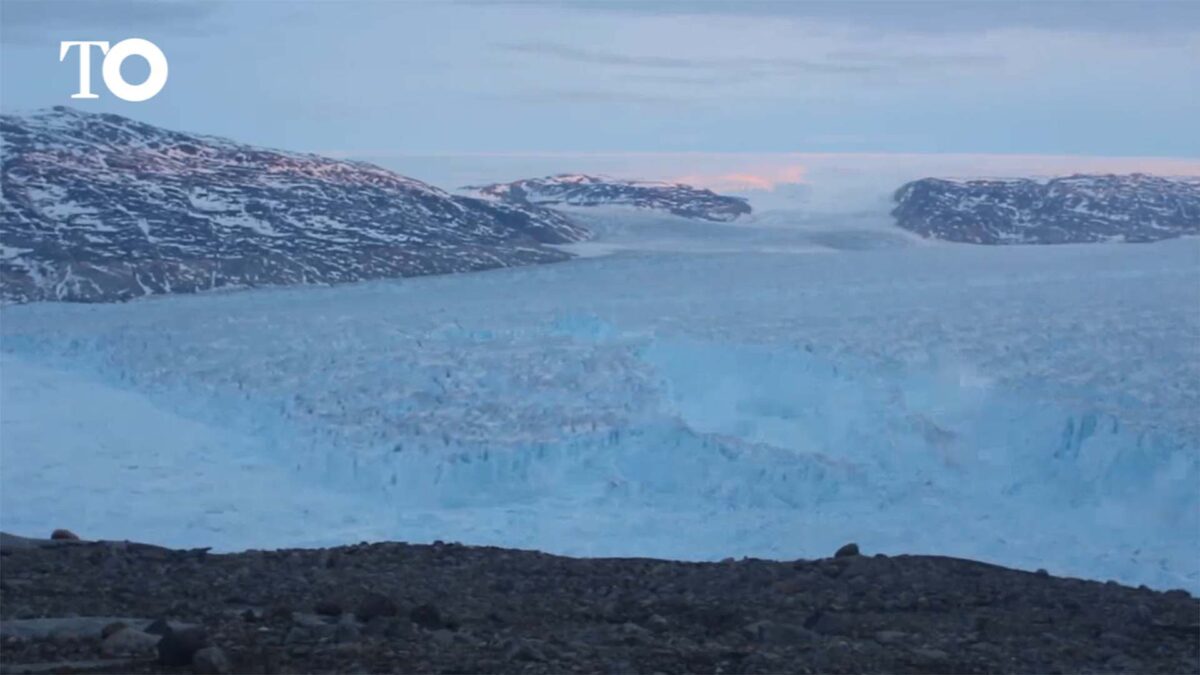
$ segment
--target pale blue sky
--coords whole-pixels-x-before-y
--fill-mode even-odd
[[[0,0],[0,107],[11,112],[61,104],[126,115],[173,128],[223,135],[254,144],[383,160],[392,157],[472,153],[773,152],[964,153],[1200,157],[1200,2],[1025,2],[944,0],[940,2],[450,2],[394,1],[90,2]],[[161,95],[146,103],[123,103],[99,87],[99,65],[94,66],[99,101],[72,101],[78,64],[58,62],[58,42],[67,39],[118,40],[139,36],[156,42],[170,59],[171,77]],[[128,79],[140,80],[131,61]]]

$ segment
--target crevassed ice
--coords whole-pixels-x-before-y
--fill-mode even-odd
[[[1195,423],[1200,242],[1178,241],[1152,245],[1026,248],[930,247],[823,255],[633,253],[554,266],[340,287],[169,298],[109,306],[37,305],[3,310],[3,349],[19,377],[2,377],[6,400],[28,395],[35,368],[42,406],[2,406],[3,528],[38,531],[93,512],[89,526],[109,536],[222,547],[343,542],[363,537],[521,546],[582,555],[647,555],[694,559],[822,557],[850,539],[871,551],[961,555],[1062,574],[1200,589],[1200,474]],[[7,467],[27,467],[40,437],[97,451],[88,473],[109,476],[71,499],[50,500],[82,479],[67,459],[14,475]],[[62,427],[89,386],[134,397],[129,404]],[[154,447],[112,431],[132,425],[167,429],[196,424],[187,437],[156,436],[169,469],[142,467]],[[249,463],[263,480],[236,497],[215,478],[225,471],[243,485]],[[193,526],[172,528],[163,511]]]

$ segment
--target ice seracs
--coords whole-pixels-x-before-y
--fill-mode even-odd
[[[898,226],[926,237],[964,243],[991,244],[1048,244],[1116,241],[1146,242],[1200,233],[1200,179],[1159,177],[1143,174],[1119,175],[1076,175],[1043,181],[1028,179],[986,179],[962,181],[926,178],[904,184],[895,194],[896,208],[892,211]]]
[[[0,203],[0,299],[11,302],[44,300],[111,301],[146,295],[236,287],[335,282],[464,271],[565,260],[572,256],[548,245],[585,240],[587,231],[550,209],[458,196],[370,164],[260,148],[213,137],[171,131],[111,114],[94,114],[58,107],[26,116],[1,115],[3,188]]]
[[[1145,246],[930,246],[799,256],[752,251],[717,255],[646,251],[591,261],[328,287],[208,294],[96,306],[43,303],[0,309],[0,504],[5,530],[34,533],[65,525],[92,539],[135,539],[182,547],[267,548],[385,539],[459,541],[591,556],[646,556],[685,559],[825,557],[850,540],[869,553],[928,552],[1159,588],[1200,589],[1200,364],[1193,337],[1199,333],[1200,239]]]
[[[561,174],[553,176],[524,179],[511,182],[467,187],[463,189],[500,202],[520,206],[576,207],[619,206],[659,211],[683,217],[718,222],[728,222],[751,213],[751,206],[744,198],[720,195],[709,190],[678,183],[625,180],[609,177],[578,174]]]

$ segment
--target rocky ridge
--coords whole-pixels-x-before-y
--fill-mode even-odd
[[[1065,672],[1193,673],[1200,671],[1200,601],[1183,591],[1166,592],[1018,571],[966,560],[931,556],[870,556],[849,545],[828,559],[779,562],[749,559],[700,564],[647,559],[572,559],[535,552],[442,543],[423,545],[381,543],[308,550],[251,551],[224,555],[119,542],[42,541],[0,536],[0,661],[3,672],[179,672],[188,665],[196,673],[385,672],[728,672],[895,672],[902,673]]]
[[[1200,233],[1200,178],[1171,178],[1142,174],[1120,175],[1078,175],[1042,181],[1027,179],[993,180],[952,180],[926,178],[904,184],[894,195],[896,206],[892,212],[898,226],[929,238],[973,244],[1048,244],[1110,242],[1148,242]]]
[[[114,301],[155,294],[270,285],[329,283],[463,271],[567,260],[571,256],[548,245],[584,240],[589,233],[561,214],[543,208],[458,196],[370,164],[253,147],[220,138],[171,131],[111,114],[94,114],[58,107],[26,116],[0,115],[2,174],[0,208],[0,301],[21,302],[41,300]]]
[[[717,222],[729,222],[751,213],[751,207],[745,199],[717,194],[709,190],[678,183],[636,181],[579,174],[559,174],[559,175],[463,188],[485,198],[520,207],[597,207],[610,206],[627,207],[667,213],[682,217]]]

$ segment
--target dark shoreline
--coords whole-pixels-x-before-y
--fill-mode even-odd
[[[945,557],[848,555],[820,560],[787,562],[753,560],[695,563],[640,559],[573,559],[536,552],[445,544],[380,543],[330,548],[212,554],[121,542],[51,542],[5,536],[0,542],[0,672],[347,672],[623,672],[900,672],[943,673],[1006,672],[1200,673],[1200,601],[1183,591],[1165,592],[1012,570],[994,565]]]

